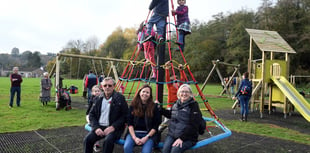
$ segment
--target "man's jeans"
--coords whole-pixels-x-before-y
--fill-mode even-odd
[[[12,107],[13,106],[13,102],[15,94],[16,93],[17,93],[17,97],[16,102],[17,106],[20,106],[20,99],[21,91],[21,87],[11,87],[10,94],[11,92],[10,99],[10,106]]]

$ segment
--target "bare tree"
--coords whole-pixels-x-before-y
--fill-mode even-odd
[[[86,41],[86,42],[84,46],[84,51],[87,52],[93,51],[98,49],[99,40],[98,39],[96,36],[93,36],[89,37]]]

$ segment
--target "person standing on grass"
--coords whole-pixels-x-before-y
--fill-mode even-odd
[[[110,77],[105,77],[101,84],[103,89],[103,96],[95,100],[94,104],[89,113],[89,118],[92,129],[86,136],[84,139],[84,153],[92,153],[95,142],[103,138],[105,139],[103,145],[102,151],[105,153],[112,153],[114,148],[114,144],[121,136],[125,128],[126,118],[128,111],[128,106],[125,100],[125,97],[120,93],[114,90],[115,85],[115,81]]]
[[[41,102],[44,104],[42,105],[48,104],[46,103],[50,101],[51,93],[51,91],[52,83],[49,77],[49,76],[48,72],[44,72],[43,74],[43,78],[41,80],[41,84],[40,82],[41,87],[41,91],[40,96]]]
[[[247,72],[246,71],[243,75],[243,80],[242,80],[240,85],[236,94],[233,98],[233,100],[239,99],[241,108],[241,116],[240,120],[245,122],[247,121],[249,106],[248,106],[250,98],[251,98],[252,92],[252,84],[250,80],[249,79],[249,73]]]
[[[93,86],[98,84],[98,79],[96,75],[92,73],[94,72],[91,70],[90,70],[88,75],[86,76],[85,83],[85,87],[87,88],[88,100],[88,104],[89,104],[91,96],[92,88]]]
[[[10,100],[9,107],[12,108],[13,106],[13,104],[15,93],[17,93],[16,99],[16,103],[17,107],[20,107],[20,103],[21,97],[20,99],[21,93],[21,84],[23,80],[21,75],[19,74],[18,73],[18,69],[19,71],[18,67],[14,67],[13,69],[13,73],[10,76],[11,85],[10,92]]]

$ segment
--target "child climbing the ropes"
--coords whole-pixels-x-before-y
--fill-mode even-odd
[[[152,0],[150,4],[149,9],[150,11],[153,10],[153,14],[149,20],[148,23],[146,36],[143,42],[151,40],[152,37],[151,32],[154,24],[156,24],[157,31],[158,37],[159,42],[163,42],[164,40],[165,29],[166,23],[166,18],[169,14],[169,5],[168,0]]]
[[[170,61],[167,61],[165,64],[165,73],[167,85],[168,93],[167,105],[167,109],[170,110],[174,103],[178,100],[177,93],[179,87],[183,84],[182,81],[185,81],[185,74],[183,69],[183,65],[180,64],[178,67],[180,74],[180,80],[178,80],[178,76],[175,76],[175,78],[172,74],[170,77],[170,74],[169,69],[171,68],[171,64]],[[167,124],[169,120],[168,118],[165,118],[162,124],[160,125],[159,130],[159,131],[163,131],[166,126],[167,128]],[[177,80],[174,80],[175,79]]]
[[[180,45],[181,51],[184,52],[185,41],[185,37],[186,35],[191,33],[191,29],[190,22],[188,15],[188,6],[184,5],[186,4],[186,0],[178,0],[178,3],[179,5],[176,10],[171,10],[173,16],[176,15],[177,15],[177,23],[178,35],[178,39],[176,43]]]
[[[152,77],[150,78],[156,78],[156,64],[154,56],[155,52],[155,43],[152,41],[148,41],[143,43],[143,47],[140,48],[143,48],[145,59],[149,61],[151,63],[152,71]],[[137,32],[138,36],[138,41],[141,42],[141,41],[146,34],[146,30],[144,22],[142,22]],[[154,37],[155,37],[155,33],[153,29],[151,31],[151,36]],[[139,46],[141,45],[139,44],[138,44]]]

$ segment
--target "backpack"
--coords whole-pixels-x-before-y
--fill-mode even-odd
[[[245,84],[241,87],[241,91],[240,91],[242,95],[251,95],[252,93],[251,94],[252,90],[252,87],[251,82],[247,81],[249,82]]]

